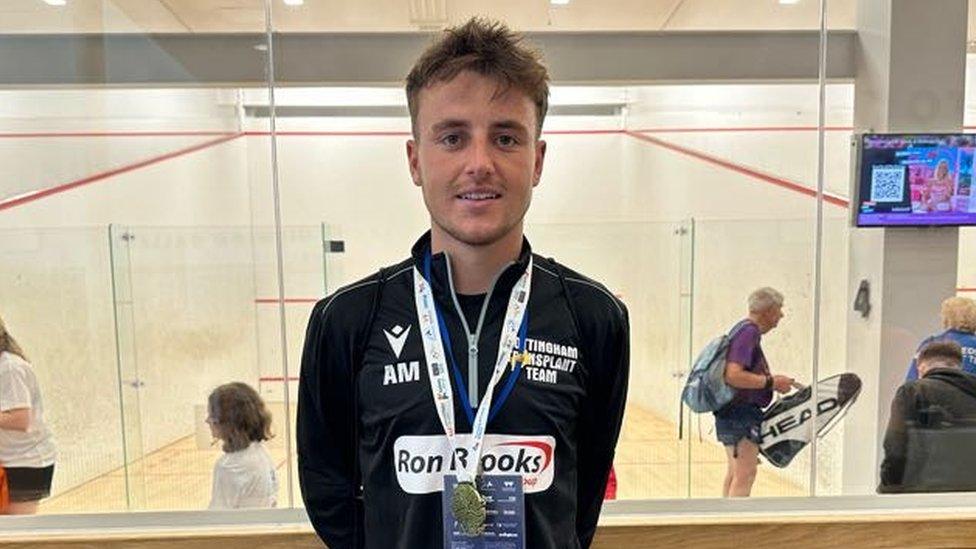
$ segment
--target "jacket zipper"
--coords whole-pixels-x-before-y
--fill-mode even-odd
[[[450,258],[448,254],[444,251],[447,274],[452,301],[462,324],[467,339],[468,349],[468,393],[469,403],[472,408],[477,408],[479,401],[479,387],[478,346],[481,332],[489,303],[494,289],[500,277],[514,262],[509,263],[496,273],[490,285],[482,305],[475,331],[472,333],[459,303],[454,287]]]

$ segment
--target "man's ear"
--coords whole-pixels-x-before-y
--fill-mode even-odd
[[[540,139],[535,144],[535,168],[533,176],[533,187],[537,186],[540,182],[547,148],[546,142]]]
[[[414,185],[421,186],[422,182],[422,179],[419,166],[419,157],[418,146],[415,139],[408,139],[406,142],[406,152],[408,161],[408,165]]]

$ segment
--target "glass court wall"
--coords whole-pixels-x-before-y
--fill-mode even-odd
[[[708,78],[702,63],[686,58],[696,77],[632,64],[649,44],[668,49],[667,36],[718,30],[751,33],[770,30],[818,34],[820,3],[738,2],[639,2],[502,5],[474,1],[325,3],[309,0],[299,6],[260,0],[188,4],[167,12],[160,3],[69,2],[61,8],[38,2],[0,24],[11,67],[0,94],[0,314],[25,348],[38,375],[59,451],[53,495],[41,504],[41,513],[206,509],[214,460],[221,454],[204,422],[206,395],[221,382],[243,381],[256,387],[273,412],[275,437],[269,444],[281,482],[278,506],[302,506],[295,470],[294,407],[304,329],[313,304],[325,295],[402,258],[429,223],[418,191],[410,181],[403,148],[411,127],[399,81],[427,35],[404,41],[405,32],[440,28],[478,14],[499,18],[528,33],[552,63],[554,86],[543,138],[549,143],[546,167],[527,219],[526,232],[535,249],[601,281],[629,307],[631,326],[631,376],[627,412],[615,464],[619,500],[716,498],[726,471],[725,452],[715,439],[712,417],[681,408],[679,395],[694,354],[746,314],[746,296],[758,286],[772,285],[786,294],[785,319],[762,340],[772,368],[805,384],[847,370],[849,144],[853,132],[854,88],[849,72],[818,84],[816,72],[725,75]],[[872,491],[874,483],[844,484],[844,454],[859,450],[846,442],[843,422],[785,469],[761,465],[753,496],[839,495]],[[660,42],[632,39],[617,66],[634,74],[602,73],[584,51],[605,33],[625,30],[657,36]],[[832,30],[854,28],[854,2],[830,2],[827,23]],[[38,52],[54,43],[71,55],[28,63],[17,51]],[[968,280],[971,233],[962,231],[959,280]],[[754,52],[777,49],[781,35],[752,34]],[[791,47],[816,60],[823,35]],[[570,31],[579,33],[577,51],[560,43]]]
[[[1,206],[2,315],[29,355],[40,382],[47,419],[58,450],[52,495],[40,505],[40,514],[207,508],[213,465],[220,452],[205,423],[207,394],[220,383],[240,380],[273,394],[282,376],[280,331],[265,329],[260,300],[277,281],[275,219],[251,211],[250,200],[273,200],[272,171],[249,168],[247,160],[270,155],[269,148],[253,148],[242,130],[241,87],[213,84],[218,66],[199,57],[203,51],[232,62],[239,77],[253,76],[250,86],[266,86],[267,50],[265,3],[260,0],[241,0],[230,10],[187,10],[179,17],[157,2],[68,2],[61,7],[34,1],[1,7],[5,83],[0,93],[0,155],[2,159]],[[320,252],[320,226],[281,231],[290,248],[305,238]],[[284,464],[289,439],[279,411],[269,451]],[[176,44],[194,30],[206,36],[196,51],[181,59]],[[282,466],[280,504],[290,506],[289,471]],[[268,133],[268,119],[253,123],[248,130]],[[58,54],[46,60],[36,52],[49,47]]]

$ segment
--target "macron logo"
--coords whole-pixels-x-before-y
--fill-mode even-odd
[[[410,325],[405,330],[401,325],[396,325],[388,331],[384,329],[383,331],[391,347],[396,358],[399,359],[403,348],[410,331]]]

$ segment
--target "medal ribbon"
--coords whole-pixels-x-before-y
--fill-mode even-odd
[[[453,392],[447,372],[448,360],[454,360],[445,353],[444,339],[450,345],[449,335],[436,306],[431,286],[423,274],[415,267],[414,278],[415,302],[424,350],[429,381],[436,410],[446,436],[455,455],[457,451]],[[512,351],[518,348],[520,338],[524,348],[527,319],[526,311],[529,298],[533,261],[531,255],[527,267],[513,287],[509,299],[502,327],[495,366],[484,395],[472,422],[471,442],[466,466],[459,468],[458,477],[460,481],[473,482],[479,466],[494,389],[511,361]],[[425,259],[425,272],[429,278],[431,257],[429,251]],[[504,390],[506,397],[518,372],[514,372]],[[522,355],[524,361],[524,349]]]

